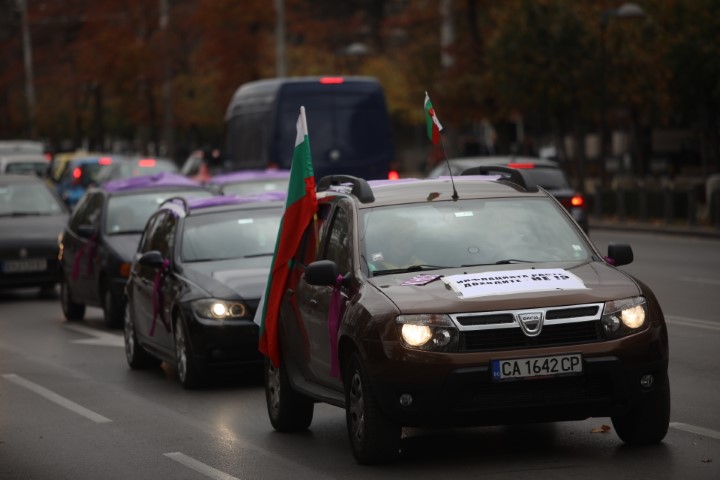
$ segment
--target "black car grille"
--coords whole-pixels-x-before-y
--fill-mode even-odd
[[[590,343],[605,340],[599,321],[545,325],[539,335],[535,337],[527,337],[520,328],[509,328],[465,331],[461,332],[461,350],[466,352],[511,349],[558,346],[583,343]]]
[[[459,387],[457,394],[455,407],[459,410],[469,410],[506,407],[510,405],[514,408],[526,406],[536,408],[545,405],[552,405],[602,400],[613,396],[613,386],[611,378],[604,374],[593,374],[551,379],[499,382],[482,381],[466,383]]]

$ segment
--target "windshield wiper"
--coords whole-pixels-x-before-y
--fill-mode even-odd
[[[536,263],[532,260],[516,259],[503,259],[505,260],[500,260],[494,263],[496,265],[504,264],[523,263]]]
[[[133,234],[142,234],[144,230],[120,230],[122,231],[110,232],[109,235],[114,235]]]
[[[275,254],[272,252],[268,252],[270,253],[260,253],[248,255],[246,255],[242,258],[251,258],[267,256],[272,256]]]
[[[454,268],[453,267],[434,265],[422,264],[418,264],[403,268],[390,269],[382,270],[378,270],[373,272],[373,276],[403,273],[431,270],[450,268]]]
[[[6,217],[13,217],[34,216],[47,216],[52,214],[48,212],[30,211],[16,211],[12,212],[0,214],[0,216]]]

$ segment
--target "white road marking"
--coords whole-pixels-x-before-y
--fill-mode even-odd
[[[687,326],[704,329],[716,331],[720,331],[720,322],[715,322],[704,320],[687,317],[672,315],[665,315],[666,322],[674,325],[678,325]]]
[[[679,280],[687,282],[696,283],[716,285],[720,285],[720,279],[716,279],[696,277],[680,276]]]
[[[108,346],[124,348],[124,339],[122,335],[109,333],[78,325],[65,325],[65,328],[94,338],[74,340],[70,342],[73,343],[101,346]]]
[[[211,478],[219,480],[239,480],[238,478],[225,473],[212,467],[211,467],[180,452],[170,452],[163,455],[174,460],[194,470],[199,473]]]
[[[4,378],[16,384],[24,387],[40,395],[48,400],[91,420],[97,423],[105,423],[113,421],[90,410],[43,387],[27,380],[14,374],[3,374]]]
[[[720,432],[713,430],[678,422],[671,422],[669,426],[676,429],[695,434],[720,440]]]

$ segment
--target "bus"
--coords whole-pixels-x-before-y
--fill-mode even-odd
[[[386,179],[397,174],[390,169],[394,159],[394,147],[391,124],[383,89],[378,80],[372,77],[351,76],[347,77],[293,77],[258,80],[241,85],[234,94],[227,109],[225,118],[226,136],[224,158],[224,170],[241,170],[275,168],[290,169],[296,134],[296,125],[301,106],[305,106],[314,172],[317,178],[333,174],[345,174],[370,179]]]

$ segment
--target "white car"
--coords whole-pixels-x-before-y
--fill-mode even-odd
[[[12,154],[0,154],[0,174],[35,174],[39,176],[46,176],[48,170],[49,162],[42,153],[14,153]]]

